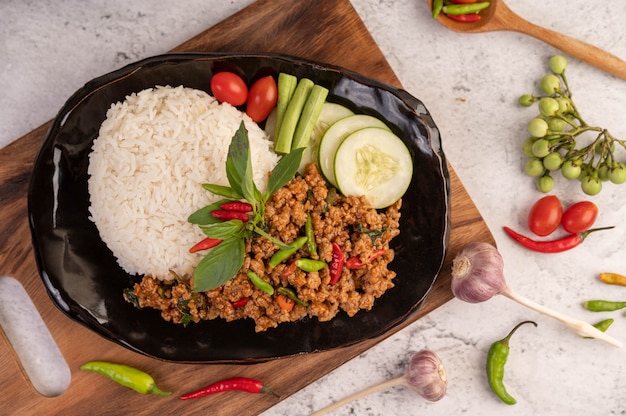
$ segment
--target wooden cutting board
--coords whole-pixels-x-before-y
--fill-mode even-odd
[[[44,414],[110,415],[127,414],[139,415],[164,413],[171,414],[253,415],[268,409],[279,400],[269,395],[256,395],[241,393],[227,393],[195,401],[181,401],[175,395],[167,397],[140,395],[96,374],[79,371],[79,365],[90,360],[105,360],[119,362],[140,368],[152,374],[161,388],[179,394],[220,379],[233,376],[245,376],[263,379],[284,399],[379,342],[392,333],[350,347],[329,352],[297,356],[255,365],[203,365],[162,362],[130,351],[99,336],[63,315],[51,302],[38,276],[31,248],[27,216],[27,190],[34,159],[50,123],[46,123],[0,151],[0,275],[12,275],[24,285],[56,340],[72,371],[72,381],[68,390],[58,398],[44,398],[33,389],[23,374],[6,339],[0,341],[0,413],[9,415]],[[348,0],[328,0],[317,2],[306,0],[261,0],[179,46],[175,51],[222,52],[272,52],[288,54],[341,66],[399,87],[398,80],[371,36]],[[451,259],[466,242],[475,240],[494,241],[482,218],[454,171],[450,168],[452,195],[452,229],[449,250],[443,270],[426,302],[416,315],[392,332],[397,331],[451,299],[452,295],[449,288]],[[444,138],[444,149],[454,144]]]

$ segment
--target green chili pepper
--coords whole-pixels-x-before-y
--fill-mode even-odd
[[[305,258],[300,258],[295,261],[297,267],[306,272],[313,272],[318,271],[322,269],[328,265],[324,261]]]
[[[274,294],[274,289],[272,285],[264,280],[262,278],[252,271],[248,271],[247,274],[248,278],[250,279],[254,286],[262,290],[270,295]]]
[[[441,11],[443,6],[443,0],[435,0],[433,1],[432,16],[433,18],[437,18]]]
[[[610,326],[611,326],[614,321],[614,319],[610,318],[601,321],[593,325],[594,327],[603,332],[606,332]],[[593,339],[593,337],[583,337],[589,339]]]
[[[135,368],[125,365],[101,361],[92,361],[84,364],[79,368],[82,370],[92,371],[106,376],[124,386],[132,389],[142,394],[154,394],[167,396],[172,393],[162,391],[157,387],[153,378],[148,374]]]
[[[463,15],[473,13],[477,13],[489,7],[491,3],[487,1],[483,1],[485,2],[480,2],[468,4],[456,4],[446,5],[442,7],[441,11],[446,14],[451,15]]]
[[[305,232],[307,239],[307,246],[312,257],[317,257],[317,249],[312,222],[312,218],[310,214],[307,214],[307,217],[305,225]]]
[[[295,292],[291,289],[287,287],[278,287],[277,292],[286,296],[298,304],[302,306],[307,307],[309,306],[309,303],[299,298]]]
[[[587,310],[596,312],[613,311],[621,309],[626,308],[626,302],[617,302],[601,300],[589,300],[591,301],[584,301],[583,305]]]
[[[271,258],[268,264],[272,267],[275,267],[286,260],[298,251],[308,240],[306,236],[305,237],[301,237],[295,240],[288,248],[282,249],[276,252]]]
[[[487,375],[489,384],[493,392],[505,403],[511,405],[515,404],[516,400],[508,393],[503,383],[504,373],[504,369],[509,353],[509,341],[514,332],[522,325],[527,323],[531,323],[536,326],[538,325],[532,321],[523,321],[515,326],[506,337],[492,344],[488,352],[486,367]]]

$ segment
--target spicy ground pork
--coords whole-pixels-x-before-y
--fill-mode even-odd
[[[392,287],[396,274],[387,267],[395,255],[388,243],[399,234],[399,224],[401,200],[384,210],[374,210],[365,197],[344,196],[328,186],[315,165],[309,164],[303,176],[297,176],[272,196],[265,206],[265,227],[272,236],[288,244],[305,235],[307,216],[311,218],[317,251],[317,255],[311,253],[306,244],[284,262],[272,268],[268,263],[270,258],[279,248],[264,237],[256,236],[247,241],[245,260],[240,272],[224,285],[214,290],[198,293],[192,291],[193,284],[185,275],[169,281],[147,276],[124,293],[125,299],[141,309],[145,307],[159,309],[164,320],[185,324],[219,318],[229,321],[251,317],[255,322],[255,330],[260,333],[281,323],[296,321],[306,316],[314,317],[321,321],[328,321],[341,311],[352,317],[361,309],[370,310],[376,299]],[[351,259],[343,268],[340,279],[331,285],[330,266],[314,272],[306,272],[292,265],[297,258],[310,258],[323,261],[330,265],[333,259],[333,242],[340,247],[346,260]],[[277,292],[271,295],[254,286],[246,274],[251,270],[275,288],[288,288],[299,300],[291,310],[282,309],[276,299]]]

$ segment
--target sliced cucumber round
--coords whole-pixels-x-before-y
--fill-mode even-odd
[[[318,163],[321,171],[324,176],[333,186],[337,186],[335,175],[335,155],[340,145],[347,136],[355,132],[364,128],[375,127],[388,130],[390,129],[379,119],[368,115],[354,115],[341,119],[330,126],[323,136],[320,143],[318,155]]]
[[[335,155],[334,172],[339,190],[343,195],[366,196],[375,209],[388,207],[402,197],[408,188],[412,178],[413,166],[411,155],[407,147],[400,138],[388,130],[377,128],[364,128],[347,136],[340,145]]]
[[[304,167],[309,163],[317,161],[317,157],[320,143],[322,137],[329,127],[340,119],[354,115],[354,114],[351,110],[344,106],[336,103],[324,102],[321,112],[315,125],[312,133],[310,142],[303,154],[299,170],[300,173],[304,173]]]

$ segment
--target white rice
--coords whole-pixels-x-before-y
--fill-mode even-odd
[[[247,128],[255,182],[263,191],[266,187],[268,172],[272,170],[278,159],[266,134],[246,115],[228,104],[220,104],[206,92],[184,87],[157,86],[126,97],[125,101],[113,104],[107,113],[89,157],[89,186],[91,220],[95,223],[102,239],[117,258],[119,265],[130,274],[148,274],[160,279],[172,279],[171,270],[180,275],[190,275],[204,253],[189,254],[188,250],[191,246],[205,237],[198,227],[187,222],[188,216],[196,210],[221,198],[210,193],[202,188],[201,183],[228,184],[225,168],[228,147],[242,120]]]

